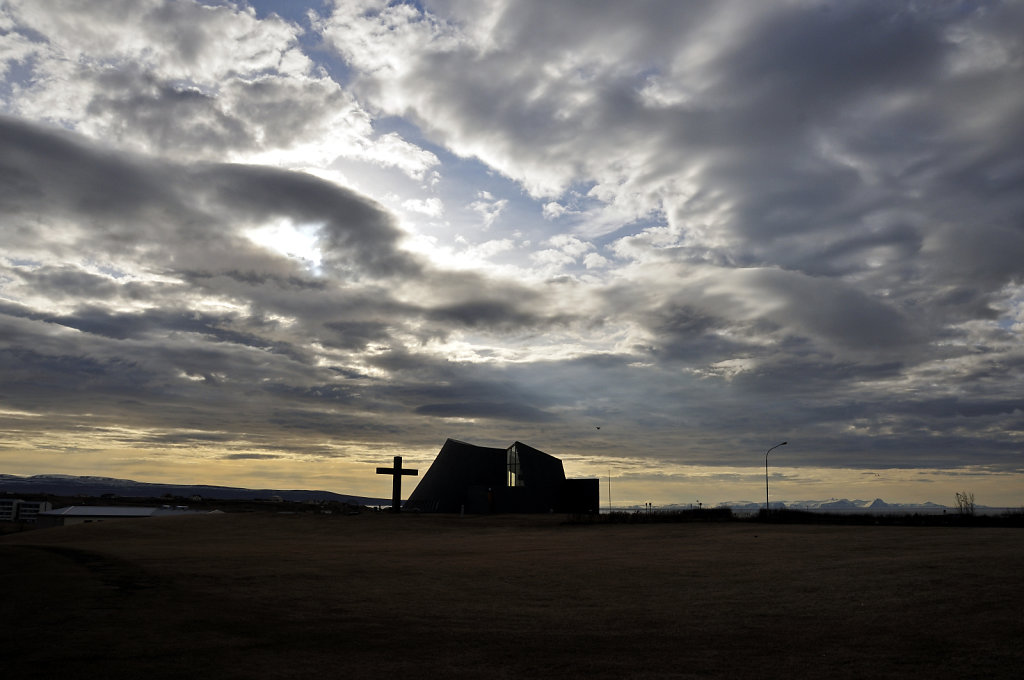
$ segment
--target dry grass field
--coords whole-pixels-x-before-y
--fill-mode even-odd
[[[569,525],[561,517],[329,516],[227,514],[109,522],[24,532],[0,538],[0,587],[4,678],[391,678],[892,678],[1019,678],[1024,670],[1024,531],[1017,529],[769,525],[741,522],[706,524]]]

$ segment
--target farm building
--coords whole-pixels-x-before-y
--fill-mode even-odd
[[[38,522],[39,526],[56,526],[124,519],[133,519],[172,515],[179,515],[190,512],[185,506],[145,507],[123,506],[69,506],[38,513]]]
[[[548,512],[597,513],[599,501],[599,479],[566,479],[561,460],[518,441],[506,448],[482,447],[448,438],[438,455],[404,505],[406,509],[426,512],[467,513],[529,513]]]

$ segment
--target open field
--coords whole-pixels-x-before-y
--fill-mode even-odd
[[[369,514],[349,517],[230,514],[106,522],[0,536],[0,591],[4,677],[163,678],[383,678],[397,676],[428,678],[1018,678],[1024,665],[1024,529],[770,525],[742,522],[710,524],[565,525],[560,517],[460,517]]]

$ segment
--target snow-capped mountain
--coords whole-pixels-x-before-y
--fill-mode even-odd
[[[776,509],[786,509],[828,512],[865,512],[882,513],[893,512],[897,513],[912,512],[939,512],[950,509],[946,506],[931,502],[917,503],[889,503],[879,498],[872,501],[863,500],[833,499],[821,500],[771,501],[771,508]],[[742,501],[729,501],[718,504],[718,507],[726,507],[736,510],[756,511],[764,507],[764,502]]]

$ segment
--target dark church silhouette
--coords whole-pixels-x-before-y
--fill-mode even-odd
[[[517,441],[506,449],[477,446],[449,438],[404,505],[404,509],[424,512],[485,514],[490,513],[539,513],[544,512],[599,513],[599,479],[566,479],[561,460],[539,450]]]

